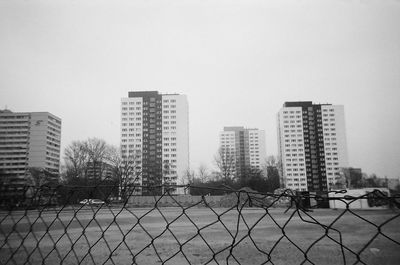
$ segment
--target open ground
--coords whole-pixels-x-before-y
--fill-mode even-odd
[[[178,207],[152,208],[140,208],[106,207],[94,208],[86,206],[73,208],[4,212],[0,212],[0,264],[237,264],[315,264],[400,264],[400,219],[399,212],[390,210],[368,211],[355,210],[351,211],[324,209],[304,212],[292,209],[286,212],[284,208],[218,208],[194,207],[185,209]]]

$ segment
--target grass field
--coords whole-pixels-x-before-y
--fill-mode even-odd
[[[302,264],[400,264],[400,213],[389,210],[345,212],[342,217],[343,210],[323,209],[305,213],[291,210],[284,214],[285,209],[275,209],[245,208],[239,212],[237,208],[229,209],[218,208],[214,209],[197,207],[185,210],[173,207],[154,209],[132,208],[102,208],[80,207],[72,209],[39,211],[0,213],[0,264],[99,264]],[[366,221],[379,226],[383,224],[379,233],[378,228]]]

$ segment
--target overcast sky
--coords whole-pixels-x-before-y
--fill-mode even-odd
[[[276,114],[285,101],[306,101],[344,105],[350,166],[362,168],[368,174],[375,173],[381,176],[400,177],[400,0],[362,0],[237,0],[221,1],[215,0],[181,1],[125,0],[76,0],[70,1],[0,0],[0,108],[15,111],[48,111],[62,118],[62,149],[72,141],[96,137],[119,146],[120,114],[120,101],[131,90],[157,90],[163,93],[179,93],[187,95],[189,103],[190,129],[190,157],[193,168],[203,163],[212,167],[214,155],[218,147],[218,133],[226,126],[242,126],[266,130],[267,155],[277,155]]]

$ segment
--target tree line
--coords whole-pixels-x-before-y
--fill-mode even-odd
[[[141,164],[141,152],[133,150],[122,150],[105,142],[104,140],[96,138],[91,138],[81,141],[74,141],[66,147],[63,154],[64,162],[59,175],[42,168],[29,168],[25,184],[32,187],[32,194],[42,186],[53,187],[60,185],[58,196],[65,199],[64,203],[75,203],[82,199],[89,197],[105,199],[111,197],[123,200],[132,193],[131,187],[139,184],[142,173]],[[229,189],[238,190],[245,187],[263,193],[272,192],[281,187],[280,174],[281,166],[279,161],[275,156],[270,156],[263,162],[261,167],[253,167],[245,163],[239,167],[236,155],[232,150],[220,148],[214,158],[215,169],[211,169],[203,164],[195,169],[187,169],[183,176],[179,176],[184,182],[179,184],[189,184],[190,188],[188,192],[193,195],[207,194],[214,195],[226,193]],[[374,174],[370,176],[352,175],[351,179],[345,181],[353,185],[346,185],[353,188],[374,187],[385,187],[385,182]],[[164,163],[162,171],[163,178],[169,174],[170,164]],[[0,187],[4,184],[5,177],[1,177]],[[168,176],[164,180],[164,184],[168,185]],[[338,188],[344,183],[337,183]],[[400,187],[396,187],[399,192]]]
[[[225,194],[229,189],[238,190],[245,187],[262,193],[272,192],[280,187],[279,161],[273,156],[269,156],[266,160],[261,163],[261,167],[250,166],[248,163],[243,163],[245,164],[238,168],[238,160],[235,153],[228,148],[220,148],[214,158],[214,163],[217,170],[211,171],[204,165],[200,165],[197,171],[190,170],[185,173],[186,182],[192,186],[190,193],[193,195],[200,195],[206,193],[213,195]]]
[[[96,138],[91,138],[81,141],[74,141],[66,147],[63,153],[64,161],[59,178],[43,169],[35,168],[30,168],[29,184],[37,188],[44,185],[52,186],[61,185],[60,197],[67,197],[74,202],[89,196],[100,198],[115,197],[123,200],[131,192],[130,188],[135,184],[139,184],[142,172],[141,165],[141,152],[133,150],[122,150],[105,142],[104,140]],[[189,184],[193,187],[189,192],[194,195],[203,192],[199,187],[217,188],[211,193],[219,194],[218,188],[223,188],[239,189],[245,186],[260,192],[270,192],[279,187],[279,176],[277,163],[275,157],[269,157],[261,168],[247,166],[239,173],[235,171],[235,158],[233,154],[219,150],[214,158],[215,169],[211,169],[203,164],[196,169],[187,169],[184,175],[180,176],[183,182],[177,184]],[[168,174],[170,165],[166,162],[163,166],[162,174]],[[67,195],[69,187],[74,187],[73,195]],[[91,190],[92,194],[86,195]]]

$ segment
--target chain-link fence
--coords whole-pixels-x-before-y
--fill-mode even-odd
[[[358,196],[351,196],[344,192],[332,192],[328,194],[297,193],[287,190],[271,194],[261,194],[248,189],[238,190],[189,186],[171,187],[121,187],[99,185],[95,187],[27,187],[16,189],[3,186],[0,195],[0,264],[400,264],[400,197],[386,194],[377,190]],[[140,196],[144,189],[158,195]],[[183,195],[191,193],[204,195]]]

